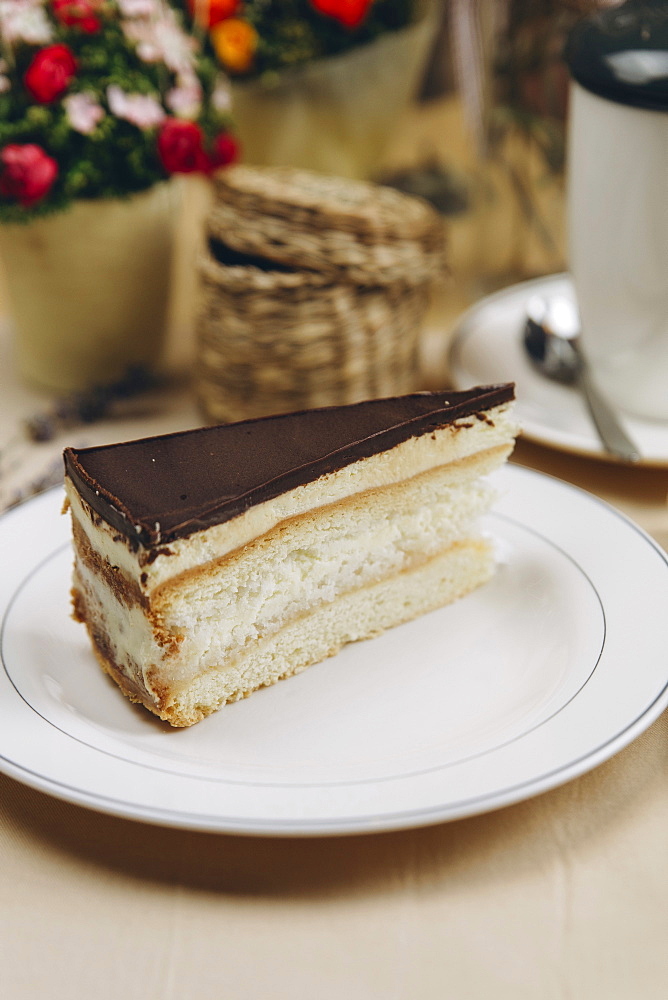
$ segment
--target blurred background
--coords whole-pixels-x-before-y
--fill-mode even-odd
[[[568,76],[563,56],[564,40],[579,18],[606,4],[601,0],[272,0],[55,0],[24,0],[0,7],[4,58],[0,64],[0,306],[24,382],[54,392],[85,389],[138,364],[187,373],[197,368],[202,257],[218,174],[235,166],[301,168],[341,179],[343,203],[345,182],[375,182],[427,200],[443,227],[446,245],[444,270],[430,285],[420,321],[421,388],[447,384],[447,344],[450,330],[467,307],[494,289],[566,269],[564,179]],[[120,212],[112,219],[102,211],[132,200],[132,232],[122,238]],[[103,353],[115,330],[130,325],[115,360]],[[167,185],[162,223],[152,195]],[[125,316],[112,318],[123,297],[129,301]],[[157,326],[142,349],[139,330]],[[96,284],[104,286],[96,303],[87,299]],[[67,342],[86,340],[85,357]],[[105,314],[110,328],[92,333]],[[102,249],[116,252],[113,262],[102,258]],[[234,260],[235,270],[259,262]],[[151,275],[143,265],[156,262]]]

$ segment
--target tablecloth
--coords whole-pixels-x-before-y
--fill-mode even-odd
[[[660,1000],[668,988],[668,953],[664,943],[668,916],[668,715],[663,715],[635,742],[599,768],[555,790],[495,812],[426,828],[360,836],[274,839],[189,832],[103,815],[46,795],[0,774],[0,994],[8,999],[94,1000],[185,1000],[202,997],[303,1000],[444,1000],[536,1000]],[[46,444],[25,444],[19,420],[47,404],[45,397],[20,385],[13,371],[7,332],[0,339],[0,413],[3,444],[14,441],[10,471],[2,478],[4,504],[58,472],[63,442],[92,443],[197,425],[199,419],[187,382],[173,382],[100,424],[74,428]],[[668,547],[668,470],[622,468],[520,442],[513,460],[578,484],[615,504]]]

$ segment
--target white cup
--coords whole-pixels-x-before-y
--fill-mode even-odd
[[[572,80],[568,144],[568,197],[569,261],[582,323],[582,345],[599,388],[620,408],[644,418],[668,420],[668,112],[637,107],[600,97]]]

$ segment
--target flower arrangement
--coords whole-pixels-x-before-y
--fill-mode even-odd
[[[231,76],[249,78],[270,74],[367,44],[386,32],[399,30],[414,21],[419,5],[418,0],[185,0],[185,6],[198,26],[209,34],[212,46],[221,64]]]
[[[76,199],[121,197],[144,190],[176,173],[210,172],[235,160],[238,148],[230,127],[228,82],[214,56],[202,44],[201,32],[193,31],[178,4],[159,0],[0,0],[0,221],[22,221],[63,209]]]

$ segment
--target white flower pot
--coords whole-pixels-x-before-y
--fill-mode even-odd
[[[161,359],[166,333],[176,205],[172,184],[164,183],[128,198],[76,202],[67,211],[26,224],[0,225],[0,243],[15,337],[15,354],[20,375],[29,382],[56,391],[79,390],[116,380],[134,365],[153,365]]]

